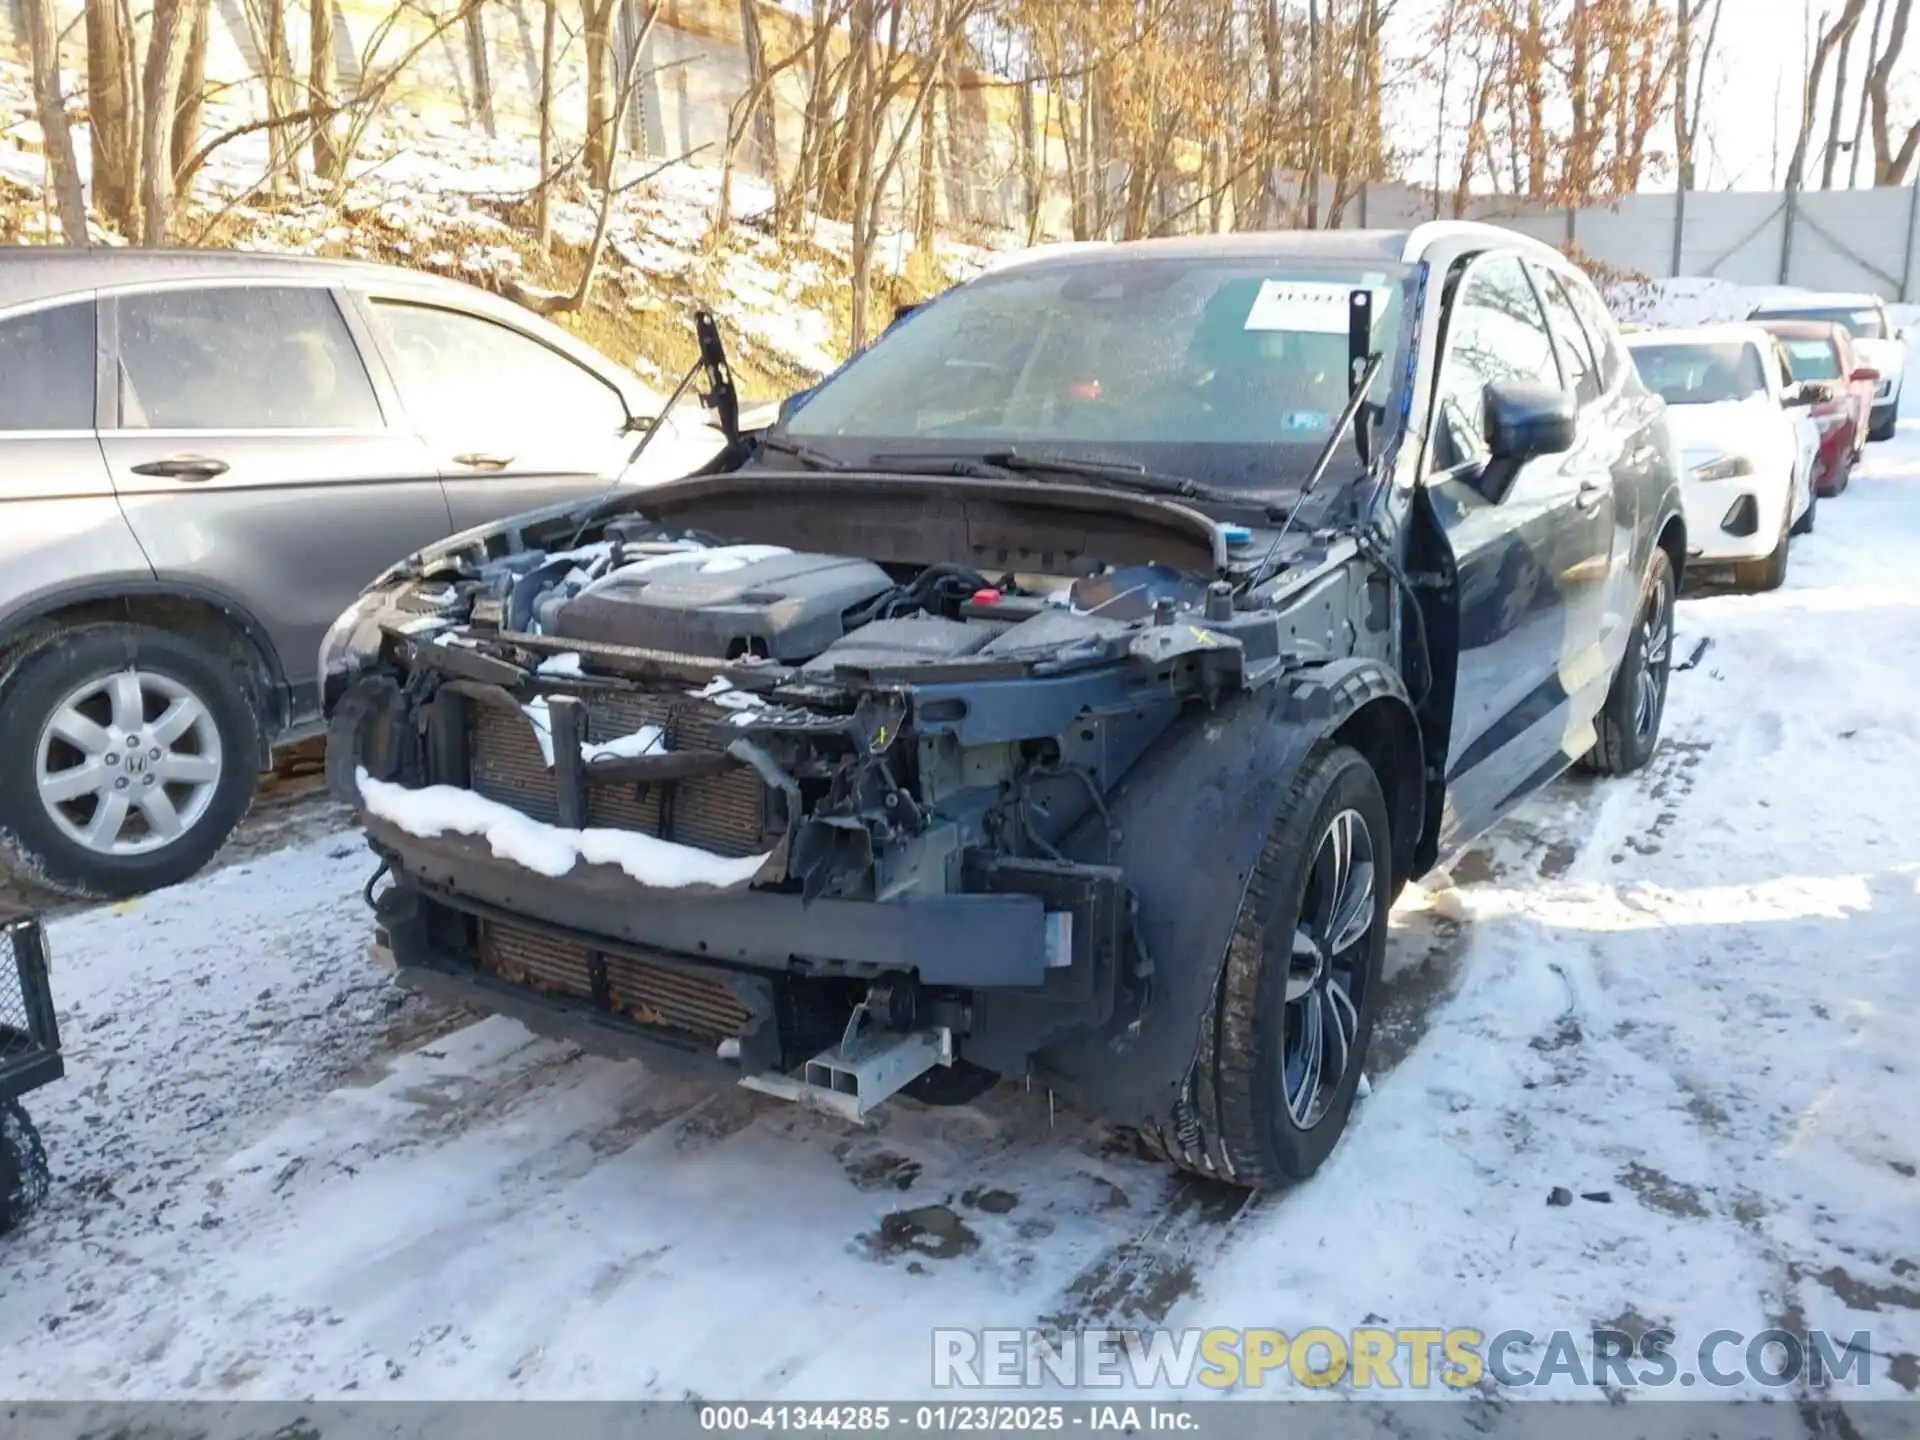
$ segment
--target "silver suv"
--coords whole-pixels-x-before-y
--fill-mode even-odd
[[[385,267],[236,253],[0,250],[0,847],[15,867],[67,893],[120,896],[179,882],[207,863],[243,815],[274,746],[318,731],[317,649],[328,626],[372,577],[411,551],[474,525],[625,483],[671,478],[718,458],[727,442],[705,418],[670,419],[637,467],[628,468],[658,402],[634,375],[522,308],[458,283]]]

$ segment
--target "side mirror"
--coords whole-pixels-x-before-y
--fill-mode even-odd
[[[1849,378],[1852,383],[1862,383],[1877,384],[1880,378],[1880,373],[1875,367],[1856,367],[1851,373]]]
[[[1521,467],[1530,460],[1571,450],[1576,440],[1575,398],[1570,392],[1528,381],[1511,380],[1488,383],[1484,392],[1489,459],[1477,487],[1490,502],[1500,503],[1509,493]]]
[[[1819,402],[1820,396],[1811,384],[1802,383],[1787,389],[1783,396],[1783,408],[1790,409],[1808,408]]]

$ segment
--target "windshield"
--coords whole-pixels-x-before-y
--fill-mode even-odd
[[[1239,258],[1106,257],[985,275],[933,302],[830,379],[790,416],[784,433],[814,450],[857,465],[877,454],[1018,452],[1128,463],[1250,493],[1295,486],[1308,470],[1347,402],[1348,297],[1358,288],[1374,296],[1373,347],[1386,359],[1369,397],[1394,415],[1408,270]]]
[[[1785,319],[1832,323],[1844,327],[1854,339],[1876,340],[1889,338],[1883,313],[1874,307],[1839,308],[1778,309],[1769,308],[1755,312],[1755,319]]]
[[[1697,405],[1737,401],[1765,392],[1766,385],[1761,356],[1752,344],[1739,342],[1678,344],[1632,347],[1635,363],[1644,383],[1671,405]]]
[[[1800,382],[1837,380],[1841,378],[1839,358],[1834,345],[1825,340],[1788,338],[1780,341],[1789,359],[1792,378]]]

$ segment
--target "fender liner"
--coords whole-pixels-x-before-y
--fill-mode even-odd
[[[1118,1123],[1172,1130],[1184,1081],[1197,1059],[1204,1027],[1244,896],[1290,780],[1317,744],[1337,736],[1364,712],[1394,717],[1417,742],[1418,728],[1404,686],[1395,672],[1380,661],[1359,657],[1310,668],[1287,682],[1254,692],[1211,712],[1193,710],[1174,725],[1109,797],[1109,811],[1119,833],[1115,856],[1137,901],[1135,931],[1152,969],[1150,1005],[1135,1024],[1067,1041],[1036,1056],[1036,1071],[1063,1092]],[[1424,787],[1403,787],[1383,775],[1391,812],[1420,826]],[[1076,831],[1064,848],[1073,859],[1100,860],[1106,829],[1098,824]],[[1417,831],[1394,842],[1396,857],[1412,851]],[[1424,770],[1416,748],[1410,764],[1416,782]]]

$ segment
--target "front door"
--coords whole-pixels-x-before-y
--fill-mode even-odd
[[[435,465],[410,430],[389,425],[332,292],[326,287],[277,284],[179,287],[120,295],[109,303],[116,395],[100,443],[125,515],[157,576],[187,582],[245,608],[265,627],[292,687],[296,715],[311,709],[318,648],[326,630],[363,587],[390,564],[448,534],[451,520]]]
[[[1459,586],[1458,663],[1440,846],[1447,852],[1470,840],[1592,744],[1592,688],[1607,683],[1601,648],[1613,543],[1613,483],[1608,459],[1582,435],[1571,451],[1526,463],[1500,503],[1490,502],[1476,486],[1488,463],[1484,389],[1496,380],[1565,384],[1538,294],[1523,264],[1513,255],[1479,257],[1457,284],[1437,386],[1428,496],[1452,551]]]
[[[374,333],[410,421],[437,459],[456,529],[462,530],[548,505],[592,497],[612,485],[639,439],[629,431],[626,404],[618,390],[567,356],[512,326],[465,311],[377,295],[365,297]]]

